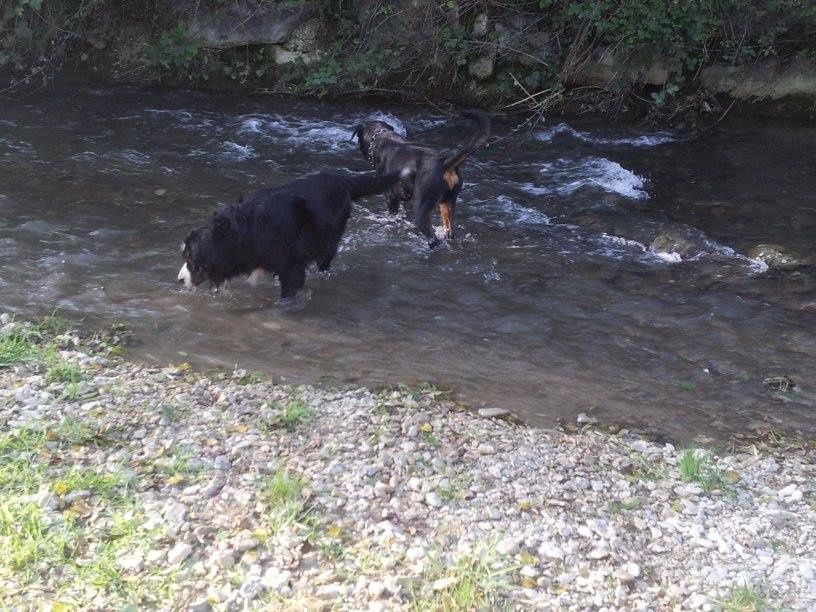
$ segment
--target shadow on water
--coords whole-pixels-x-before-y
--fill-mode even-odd
[[[294,382],[379,383],[429,381],[450,385],[472,406],[507,406],[530,424],[544,425],[585,412],[603,420],[624,422],[683,439],[747,431],[758,423],[814,434],[812,375],[816,362],[816,275],[810,258],[816,227],[815,128],[785,123],[729,124],[716,138],[686,142],[667,132],[646,133],[603,125],[552,124],[502,141],[473,157],[464,168],[466,186],[457,212],[458,242],[431,254],[403,219],[387,216],[382,198],[370,198],[357,206],[332,272],[309,276],[311,300],[300,313],[279,308],[276,282],[266,278],[254,288],[238,280],[218,295],[181,291],[175,283],[181,239],[216,208],[243,193],[320,169],[364,172],[368,167],[348,138],[352,125],[378,110],[412,138],[441,147],[461,142],[470,128],[463,122],[419,109],[330,104],[183,92],[148,93],[128,88],[61,88],[7,107],[0,118],[0,290],[3,308],[28,314],[59,310],[92,323],[128,320],[140,341],[134,356],[154,362],[189,360],[202,365],[240,366]],[[770,270],[753,252],[757,244],[777,244],[800,264]],[[792,376],[799,389],[783,395],[762,381],[778,375]],[[505,136],[513,126],[499,122],[493,132]]]

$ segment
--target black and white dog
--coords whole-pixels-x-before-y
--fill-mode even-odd
[[[336,254],[354,200],[386,191],[410,172],[406,169],[381,176],[344,176],[321,173],[308,176],[275,188],[262,189],[215,213],[209,224],[191,232],[184,241],[182,253],[185,261],[178,274],[178,281],[191,289],[208,279],[216,288],[233,277],[248,276],[252,281],[265,271],[280,277],[282,299],[292,297],[304,287],[306,268],[314,262],[321,271],[327,270]]]

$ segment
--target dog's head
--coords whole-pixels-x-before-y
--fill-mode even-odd
[[[357,125],[352,133],[350,140],[352,140],[356,137],[362,154],[368,159],[370,159],[371,150],[378,137],[383,134],[396,134],[395,128],[387,123],[381,121],[371,120]]]
[[[221,285],[229,278],[234,275],[229,257],[240,238],[238,213],[234,208],[215,213],[209,225],[191,231],[182,243],[182,255],[185,261],[178,273],[178,282],[189,288],[195,287],[207,280],[216,287]]]

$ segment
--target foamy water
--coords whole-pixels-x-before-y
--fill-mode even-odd
[[[540,183],[522,183],[518,185],[522,190],[533,195],[543,195],[548,194],[567,195],[583,188],[595,188],[614,193],[633,199],[648,199],[648,194],[645,189],[647,179],[611,160],[597,156],[577,159],[560,159],[553,163],[546,163],[539,166]]]
[[[537,139],[546,142],[550,142],[559,135],[565,135],[589,144],[606,146],[652,147],[677,141],[677,136],[669,132],[661,131],[645,134],[610,136],[593,133],[576,129],[565,123],[560,123],[554,126],[535,133]]]

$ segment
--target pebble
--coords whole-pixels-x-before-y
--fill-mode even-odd
[[[181,542],[176,544],[167,554],[167,560],[170,565],[176,565],[184,561],[193,551],[193,547],[186,543]]]
[[[512,555],[519,551],[520,545],[519,541],[517,539],[510,537],[505,537],[498,542],[496,546],[496,550],[498,554],[503,555]]]
[[[491,407],[489,408],[483,408],[478,410],[479,417],[488,418],[499,418],[506,417],[511,415],[510,411],[506,409],[497,407]]]
[[[437,493],[432,491],[427,493],[424,498],[425,503],[429,506],[436,508],[442,507],[444,503],[441,497]]]
[[[346,589],[343,585],[335,583],[318,586],[315,592],[315,596],[320,599],[329,600],[336,600],[345,593]]]
[[[261,583],[265,588],[275,592],[281,592],[283,588],[287,586],[292,578],[292,573],[288,570],[282,570],[274,566],[266,569],[261,579]]]
[[[550,542],[544,542],[538,549],[538,555],[545,558],[562,560],[566,556],[562,548]]]
[[[630,562],[625,564],[617,571],[616,575],[620,581],[627,584],[632,582],[640,576],[641,572],[641,567],[636,563]]]
[[[379,599],[384,594],[386,589],[385,585],[381,582],[377,581],[371,581],[367,586],[367,591],[369,596],[375,599]]]

